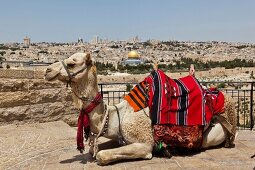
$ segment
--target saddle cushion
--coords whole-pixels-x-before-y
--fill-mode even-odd
[[[199,125],[189,126],[169,125],[155,125],[153,126],[154,132],[154,139],[155,143],[163,143],[172,149],[178,148],[195,149],[200,149],[202,145],[203,133],[203,126]]]

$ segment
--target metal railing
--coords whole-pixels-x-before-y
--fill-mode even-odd
[[[254,106],[253,108],[254,100],[254,90],[255,82],[230,82],[220,81],[214,82],[216,81],[212,81],[208,82],[200,82],[203,87],[206,88],[213,86],[217,86],[221,88],[218,88],[223,91],[227,94],[231,96],[235,101],[235,106],[237,114],[237,125],[239,129],[248,129],[252,130],[254,126]],[[124,96],[125,95],[129,93],[128,89],[131,85],[131,87],[138,83],[101,83],[100,82],[99,87],[103,95],[104,101],[111,105],[117,104],[118,103],[122,101]]]

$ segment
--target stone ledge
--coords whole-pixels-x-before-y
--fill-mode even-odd
[[[4,108],[0,108],[0,125],[2,125],[12,123],[22,124],[27,123],[46,122],[50,121],[63,120],[70,125],[75,125],[76,123],[79,111],[75,108],[72,106],[72,102],[70,101],[71,102],[66,102],[62,103],[62,102],[47,103],[39,104],[27,105],[11,107]]]

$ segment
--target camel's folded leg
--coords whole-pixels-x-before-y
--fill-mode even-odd
[[[223,143],[226,139],[227,132],[217,120],[215,124],[213,127],[209,127],[205,132],[203,136],[203,139],[202,148],[207,148],[215,146],[217,146]]]
[[[99,152],[101,150],[105,150],[115,148],[120,147],[119,142],[115,140],[108,139],[103,137],[100,137],[98,141],[99,145],[98,143],[98,148]],[[90,145],[89,152],[92,156],[93,154],[94,156],[94,145],[92,145],[91,147]]]
[[[113,149],[103,150],[99,151],[97,155],[96,154],[96,159],[98,163],[98,164],[103,165],[120,160],[129,159],[135,159],[139,158],[146,159],[151,159],[152,157],[152,148],[151,144],[141,143],[134,143],[129,145],[128,145]]]

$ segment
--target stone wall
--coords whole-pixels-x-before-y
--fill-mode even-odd
[[[43,79],[44,74],[43,71],[35,70],[31,70],[27,69],[25,70],[9,69],[0,69],[0,78],[4,78],[17,79]]]
[[[22,124],[22,123],[45,122],[58,120],[62,120],[71,125],[76,125],[78,114],[78,110],[73,107],[71,94],[62,83],[58,82],[47,82],[42,79],[0,79],[0,125],[12,123]]]

